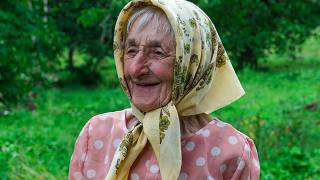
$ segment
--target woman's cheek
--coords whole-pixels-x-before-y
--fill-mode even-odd
[[[162,80],[169,80],[173,79],[173,65],[169,63],[155,63],[150,66],[150,70],[159,78]]]
[[[123,67],[124,72],[124,76],[128,76],[130,72],[129,73],[130,69],[130,63],[128,62],[124,62]]]

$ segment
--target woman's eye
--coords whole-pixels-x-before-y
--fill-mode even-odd
[[[137,51],[133,49],[129,49],[128,48],[127,53],[132,53]]]
[[[160,51],[155,51],[155,54],[159,55],[163,55],[164,54]]]
[[[126,55],[132,56],[136,55],[138,51],[135,49],[129,49],[126,51]]]
[[[154,49],[155,50],[151,50],[151,55],[154,57],[158,58],[162,58],[166,55],[165,54],[164,52],[160,50]]]

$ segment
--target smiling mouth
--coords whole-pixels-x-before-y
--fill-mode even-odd
[[[134,82],[135,85],[143,87],[150,87],[155,86],[161,84],[158,82]]]
[[[139,88],[141,90],[145,89],[145,90],[149,89],[150,90],[159,85],[161,84],[159,83],[145,83],[137,82],[139,83],[134,83],[134,85],[137,89],[139,92]]]

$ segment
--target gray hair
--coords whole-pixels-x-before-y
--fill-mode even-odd
[[[167,17],[164,12],[160,9],[153,6],[148,6],[137,9],[131,16],[130,16],[128,20],[126,32],[126,37],[128,32],[130,32],[131,29],[136,20],[138,24],[137,29],[139,31],[143,28],[149,23],[153,20],[155,20],[156,24],[154,28],[158,29],[161,32],[165,32],[163,33],[169,34],[173,41],[175,42],[175,37],[174,32],[171,25],[168,20]]]

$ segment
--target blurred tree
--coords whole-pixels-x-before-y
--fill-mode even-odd
[[[75,78],[81,81],[83,84],[88,85],[96,83],[100,78],[98,69],[100,64],[102,63],[105,56],[112,53],[113,30],[117,16],[121,9],[127,1],[121,0],[97,0],[93,2],[82,0],[75,0],[69,1],[59,0],[51,5],[52,10],[50,14],[53,18],[59,31],[63,33],[66,41],[67,54],[67,70],[75,74]],[[80,66],[76,66],[74,62],[74,58],[75,50],[89,55],[84,59],[85,63]]]
[[[320,25],[320,1],[312,0],[283,0],[279,1],[271,0],[230,0],[226,1],[218,0],[192,0],[196,3],[211,17],[231,58],[235,60],[237,67],[241,68],[246,65],[253,67],[258,67],[258,59],[267,55],[271,52],[294,51],[310,36],[315,28]]]
[[[72,0],[68,1],[62,0],[51,1],[45,0],[2,0],[0,5],[0,112],[3,103],[16,102],[34,87],[54,81],[59,74],[66,71],[73,75],[73,80],[77,80],[86,85],[94,84],[100,80],[100,68],[106,55],[112,56],[112,49],[113,31],[117,16],[128,0],[97,0],[93,2],[82,0]],[[268,0],[230,0],[226,1],[218,0],[192,0],[197,4],[211,17],[218,30],[231,58],[235,60],[237,66],[241,68],[246,65],[258,67],[258,59],[267,55],[271,52],[277,52],[286,50],[295,51],[320,23],[320,2],[315,0],[284,0],[280,1]],[[60,65],[61,55],[67,51],[67,56],[65,57],[67,63],[66,67]],[[75,54],[85,54],[81,58],[82,64],[75,63]]]
[[[58,40],[59,34],[51,23],[43,21],[43,6],[42,2],[20,1],[13,1],[5,0],[0,2],[0,59],[0,113],[4,106],[3,104],[14,103],[21,99],[24,95],[34,87],[38,85],[42,85],[50,80],[49,74],[55,64],[54,61],[56,55],[60,50],[61,47],[55,42]]]
[[[100,0],[90,3],[84,0],[79,0],[65,1],[61,0],[51,3],[47,0],[37,1],[34,0],[12,1],[5,0],[0,2],[0,66],[0,113],[4,106],[10,102],[14,103],[20,100],[27,99],[27,92],[31,91],[38,85],[54,81],[58,75],[65,70],[56,59],[62,54],[65,48],[68,52],[68,63],[67,70],[74,74],[76,79],[87,85],[96,82],[99,78],[99,74],[97,70],[104,57],[112,52],[113,28],[118,14],[123,6],[128,1],[122,0]],[[75,65],[74,60],[75,51],[86,54],[84,61],[84,65],[79,67]]]

